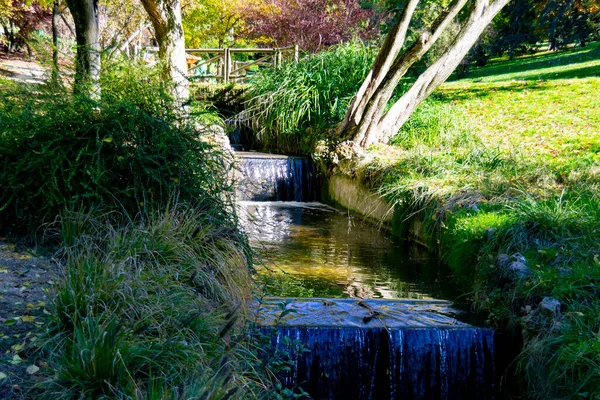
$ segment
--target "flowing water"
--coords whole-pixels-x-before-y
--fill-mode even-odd
[[[241,152],[242,158],[238,180],[239,216],[262,265],[258,267],[259,274],[265,278],[267,294],[283,297],[268,298],[256,306],[257,320],[267,352],[278,351],[290,360],[290,368],[279,373],[286,388],[300,387],[316,399],[493,399],[495,395],[494,332],[460,322],[449,300],[457,296],[436,262],[420,248],[403,246],[393,241],[386,231],[346,212],[318,203],[318,183],[308,159]]]
[[[308,289],[313,297],[396,298],[418,299],[451,298],[454,294],[451,286],[441,284],[445,281],[436,259],[431,258],[422,249],[405,247],[393,241],[384,230],[359,218],[320,203],[278,202],[240,202],[240,208],[244,226],[249,235],[251,244],[257,251],[265,265],[259,270],[264,273],[267,269],[272,271],[275,280],[270,286],[274,291],[280,282],[277,278],[287,279]],[[278,291],[276,295],[294,295]]]

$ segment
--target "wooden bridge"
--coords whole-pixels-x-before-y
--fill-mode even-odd
[[[241,82],[261,68],[269,67],[276,68],[280,67],[283,61],[289,61],[298,62],[299,56],[299,50],[298,45],[281,48],[230,48],[186,49],[187,57],[188,75],[191,79],[201,81],[215,81],[220,83]],[[235,54],[246,54],[247,61],[236,60]]]

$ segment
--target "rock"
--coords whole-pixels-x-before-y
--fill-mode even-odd
[[[555,318],[560,315],[561,305],[560,301],[552,297],[544,297],[540,303],[539,303],[538,307],[542,314]]]
[[[514,276],[520,279],[522,279],[527,277],[531,275],[531,271],[530,270],[524,263],[517,261],[515,261],[510,263],[507,269],[508,272]]]
[[[518,262],[520,262],[524,264],[526,263],[526,258],[519,253],[514,253],[511,257],[513,261]]]
[[[520,253],[516,253],[511,256],[505,254],[501,254],[497,256],[496,264],[503,275],[512,278],[522,279],[527,277],[531,275],[531,270],[525,265],[526,259]]]
[[[501,269],[503,269],[507,268],[511,261],[510,257],[506,254],[499,254],[497,257],[496,262],[497,266]]]
[[[489,239],[493,238],[496,234],[497,229],[495,228],[487,228],[485,232],[486,239],[487,238]]]

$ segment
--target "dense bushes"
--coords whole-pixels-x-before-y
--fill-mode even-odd
[[[226,168],[216,150],[198,139],[201,132],[191,119],[184,119],[181,111],[172,109],[168,98],[153,74],[135,78],[131,68],[116,66],[110,67],[102,82],[102,99],[96,101],[55,88],[28,89],[18,88],[3,90],[0,96],[0,221],[0,230],[20,233],[37,228],[42,222],[51,222],[64,209],[97,206],[124,211],[131,214],[144,213],[156,205],[164,205],[173,195],[184,201],[219,202],[226,189]]]
[[[322,52],[302,58],[298,64],[289,63],[276,70],[266,70],[255,77],[248,92],[245,117],[253,127],[258,140],[266,149],[289,153],[299,153],[310,154],[314,149],[315,142],[327,136],[327,130],[343,119],[348,104],[360,87],[370,68],[375,56],[375,50],[359,42],[352,42],[334,47]]]
[[[277,398],[278,393],[269,363],[281,360],[258,360],[260,348],[248,327],[246,307],[255,288],[252,278],[252,257],[245,237],[239,230],[234,212],[227,159],[201,137],[204,126],[217,122],[214,114],[202,113],[191,103],[186,110],[175,109],[155,74],[137,66],[105,65],[101,99],[94,100],[54,87],[5,87],[0,96],[0,230],[17,234],[34,231],[44,222],[43,235],[59,245],[54,257],[61,268],[43,338],[35,343],[47,363],[46,380],[31,391],[36,397],[54,399],[89,398],[151,399],[200,398],[220,399]]]

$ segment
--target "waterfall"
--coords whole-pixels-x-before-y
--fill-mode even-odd
[[[242,200],[265,201],[311,201],[317,199],[317,189],[313,183],[313,177],[314,173],[309,159],[302,157],[292,157],[253,153],[241,153],[239,184],[237,188],[238,198]]]
[[[270,351],[277,350],[291,360],[291,369],[280,373],[281,382],[288,388],[301,387],[315,399],[416,400],[493,399],[496,393],[494,355],[494,334],[492,330],[475,327],[455,319],[455,312],[449,302],[420,300],[290,299],[270,298],[257,307],[257,321],[262,337],[268,338],[266,349]],[[287,310],[283,317],[279,317],[283,310]]]
[[[491,330],[476,328],[410,328],[396,329],[374,328],[370,329],[341,327],[297,327],[281,326],[276,328],[263,328],[263,334],[272,334],[272,344],[280,350],[286,351],[294,361],[292,369],[281,375],[283,385],[292,388],[298,384],[315,399],[438,399],[442,400],[465,399],[493,399],[495,395],[493,353],[494,334]],[[299,342],[309,351],[299,351]],[[288,336],[292,341],[282,339]]]

